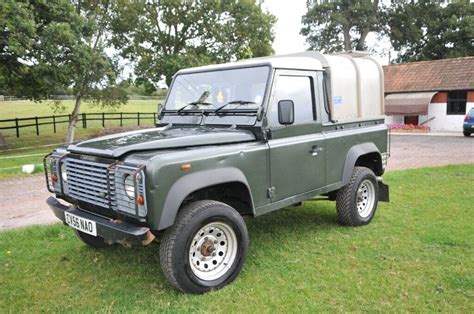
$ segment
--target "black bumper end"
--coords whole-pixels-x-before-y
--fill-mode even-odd
[[[103,238],[109,244],[117,243],[126,244],[135,244],[133,245],[141,244],[147,239],[147,235],[149,231],[149,228],[132,225],[126,222],[116,223],[109,219],[89,213],[73,207],[69,207],[62,204],[55,198],[51,196],[45,201],[52,210],[57,218],[65,223],[65,211],[83,218],[96,221],[97,235]]]

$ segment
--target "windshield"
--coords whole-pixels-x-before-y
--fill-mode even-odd
[[[262,103],[264,98],[265,90],[270,70],[268,66],[262,66],[258,67],[244,68],[185,74],[180,74],[175,79],[165,105],[165,110],[179,110],[183,112],[199,109],[210,110],[215,110],[223,106],[222,111],[245,107],[247,109],[257,109]]]

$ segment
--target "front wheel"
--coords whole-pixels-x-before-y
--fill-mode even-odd
[[[359,226],[369,224],[375,213],[377,207],[379,196],[379,191],[376,177],[372,170],[365,167],[355,167],[351,178],[348,184],[339,190],[336,200],[337,213],[339,222],[344,225],[355,226]]]
[[[468,137],[472,134],[471,133],[467,131],[463,131],[463,135],[466,137]]]
[[[214,289],[219,289],[233,281],[240,272],[244,262],[248,246],[248,234],[246,226],[240,214],[230,206],[220,202],[206,200],[192,203],[183,208],[178,214],[174,225],[164,232],[160,246],[160,265],[165,276],[174,287],[184,292],[199,294]]]

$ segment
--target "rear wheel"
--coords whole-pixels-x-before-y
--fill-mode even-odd
[[[102,237],[96,237],[77,230],[73,230],[78,238],[84,243],[91,247],[96,249],[103,248],[109,246]]]
[[[375,213],[378,202],[378,194],[379,192],[376,177],[372,170],[365,167],[355,167],[351,178],[348,184],[339,190],[336,200],[337,213],[339,222],[344,225],[355,226],[360,226],[370,223]]]
[[[471,133],[467,131],[463,131],[463,135],[466,137],[468,137],[472,134]]]
[[[240,272],[246,256],[248,244],[248,235],[246,226],[240,214],[234,209],[226,204],[214,201],[206,200],[192,203],[183,208],[179,213],[174,225],[164,232],[160,246],[160,262],[162,270],[165,276],[174,287],[184,292],[200,294],[213,289],[219,289],[233,281]]]

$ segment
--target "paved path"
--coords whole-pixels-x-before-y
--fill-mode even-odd
[[[466,138],[461,135],[456,136],[452,134],[435,136],[417,135],[404,135],[394,134],[391,138],[391,157],[388,163],[388,170],[391,170],[464,163],[474,163],[474,137]],[[50,194],[45,187],[44,176],[37,175],[26,178],[0,180],[0,231],[35,224],[42,224],[53,223],[58,221],[44,202]]]

